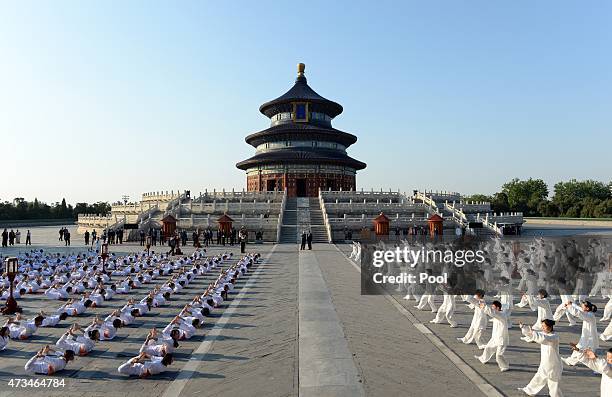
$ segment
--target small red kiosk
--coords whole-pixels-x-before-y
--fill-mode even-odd
[[[168,215],[161,220],[162,224],[162,228],[163,234],[165,237],[167,239],[174,235],[174,234],[176,230],[177,219],[171,215]]]
[[[390,219],[382,212],[381,211],[380,215],[373,220],[375,232],[376,236],[388,236],[389,234],[389,229]]]
[[[233,219],[228,216],[228,215],[224,213],[217,221],[219,225],[219,229],[223,232],[225,236],[228,236],[231,231]]]
[[[428,221],[429,233],[431,237],[441,235],[443,234],[443,218],[437,214],[433,214],[432,216],[428,218],[427,223]]]

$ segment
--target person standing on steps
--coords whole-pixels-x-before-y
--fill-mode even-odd
[[[301,245],[300,250],[305,250],[306,241],[307,237],[305,231],[303,231],[301,237]]]
[[[312,250],[312,233],[309,229],[309,231],[307,235],[308,250]]]

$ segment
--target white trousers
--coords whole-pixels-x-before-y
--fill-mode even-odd
[[[479,359],[483,364],[486,363],[495,355],[497,364],[501,370],[505,370],[509,368],[509,364],[505,358],[504,355],[507,346],[499,346],[487,344],[484,349]]]
[[[523,388],[524,392],[530,395],[536,395],[544,386],[548,386],[549,392],[550,397],[564,397],[559,387],[559,382],[554,380],[550,379],[544,375],[539,372],[537,372],[527,386]]]
[[[419,310],[423,310],[427,304],[428,304],[432,312],[436,312],[437,308],[434,299],[434,295],[428,294],[422,294],[421,298],[417,307]]]

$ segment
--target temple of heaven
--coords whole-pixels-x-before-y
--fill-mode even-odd
[[[270,128],[248,135],[245,141],[257,149],[254,156],[238,163],[236,167],[247,172],[247,191],[270,191],[287,189],[288,197],[317,197],[319,190],[356,190],[356,171],[364,169],[366,164],[348,156],[346,149],[358,140],[356,136],[333,128],[330,121],[343,112],[342,106],[317,94],[308,84],[304,73],[305,65],[301,63],[298,66],[298,76],[292,88],[281,96],[262,105],[259,110],[271,120]]]

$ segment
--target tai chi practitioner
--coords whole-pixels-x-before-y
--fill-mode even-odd
[[[487,329],[487,316],[484,309],[479,305],[484,302],[484,298],[485,292],[482,290],[476,290],[475,294],[473,297],[465,295],[463,299],[474,307],[474,312],[470,327],[465,336],[461,338],[457,338],[457,340],[465,344],[475,343],[479,349],[484,349],[486,344],[482,341],[482,333]]]
[[[56,351],[47,345],[43,348],[25,364],[24,368],[27,374],[42,374],[51,375],[64,369],[69,361],[74,360],[74,352],[71,350],[65,350],[64,352]]]
[[[573,297],[566,292],[565,287],[565,280],[561,278],[558,281],[558,286],[559,294],[561,299],[561,303],[559,305],[556,309],[553,315],[553,319],[557,322],[562,318],[564,314],[567,318],[570,326],[576,325],[576,322],[574,318],[567,309],[566,303],[573,300]]]
[[[123,374],[137,376],[143,378],[160,373],[165,372],[167,367],[174,361],[171,353],[167,353],[163,357],[147,355],[149,354],[142,352],[139,355],[129,360],[118,368],[118,372]]]
[[[509,369],[509,364],[504,356],[505,351],[509,343],[509,336],[507,324],[507,311],[502,309],[501,301],[493,301],[491,305],[487,307],[482,301],[479,305],[486,315],[492,317],[493,323],[492,335],[488,343],[484,346],[484,350],[480,356],[473,356],[485,365],[493,356],[495,354],[497,363],[502,373]]]
[[[530,307],[532,311],[537,311],[538,315],[537,319],[532,328],[538,331],[542,330],[541,329],[541,325],[543,320],[547,319],[552,320],[553,316],[548,299],[548,294],[546,290],[540,289],[538,292],[538,296],[537,298],[530,295],[526,295],[526,298]],[[526,335],[520,339],[528,342],[532,342]]]
[[[541,331],[534,330],[529,326],[521,324],[522,333],[531,340],[541,345],[541,360],[537,372],[527,386],[517,389],[531,396],[535,395],[547,384],[550,397],[562,397],[563,395],[559,387],[559,384],[563,370],[563,366],[559,352],[559,336],[554,333],[554,320],[544,319],[541,325]]]
[[[431,283],[426,283],[424,292],[421,296],[419,302],[415,307],[420,310],[424,310],[427,304],[433,313],[437,313],[437,308],[435,302],[435,286]],[[426,269],[427,274],[430,276],[433,274],[431,269]],[[416,299],[416,294],[415,297]]]
[[[612,341],[612,320],[605,329],[600,335],[600,339],[604,341]]]
[[[523,278],[521,279],[521,283],[519,284],[519,288],[524,284],[526,285],[527,291],[524,295],[523,293],[521,300],[516,306],[521,308],[526,307],[529,303],[527,296],[532,296],[536,294],[537,288],[537,277],[535,272],[530,269],[526,269],[523,274],[524,274]]]
[[[581,303],[580,307],[574,303],[570,302],[566,303],[568,311],[574,316],[582,320],[583,322],[581,337],[577,345],[580,350],[589,349],[595,351],[599,346],[599,338],[597,330],[597,320],[594,314],[597,310],[597,307],[588,301],[586,301]],[[572,366],[576,365],[580,360],[580,353],[575,351],[574,351],[570,357],[562,359],[566,364]]]
[[[599,358],[591,349],[580,350],[576,344],[571,344],[573,350],[579,352],[580,356],[580,362],[582,363],[594,371],[601,374],[600,397],[612,396],[612,348],[608,349],[605,358]]]
[[[599,321],[610,321],[612,317],[612,294],[610,294],[605,296],[609,299],[605,306],[602,319]]]
[[[457,324],[454,318],[455,304],[455,295],[451,295],[447,286],[440,285],[438,288],[443,291],[443,303],[438,309],[436,316],[430,323],[441,323],[445,317],[451,328],[456,328]]]
[[[606,268],[606,264],[602,262],[599,265],[600,268],[598,273],[596,275],[596,279],[594,284],[589,294],[589,296],[593,297],[602,291],[603,296],[603,291],[610,282],[610,272],[608,272]]]

